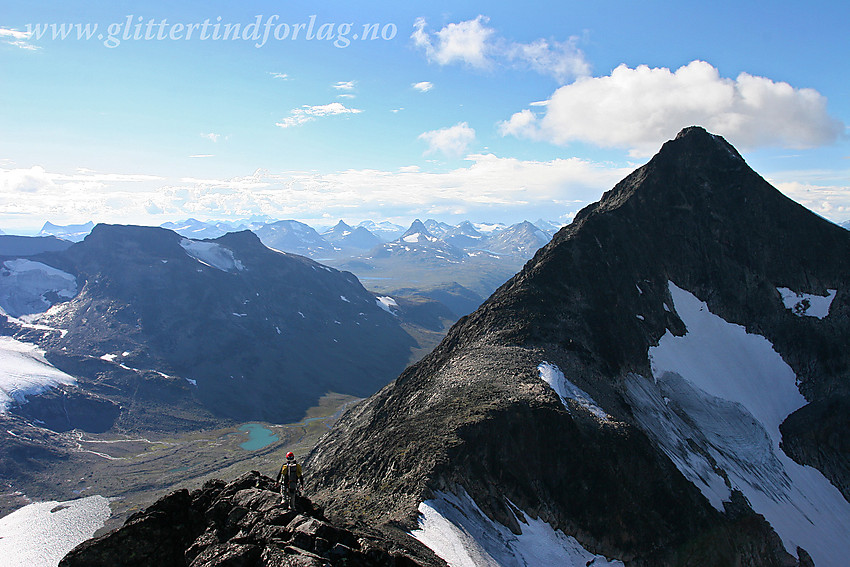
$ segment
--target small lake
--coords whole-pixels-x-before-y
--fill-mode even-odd
[[[266,447],[279,439],[274,433],[262,425],[255,423],[243,424],[239,429],[240,431],[248,434],[248,440],[240,445],[241,448],[248,451],[255,451]]]

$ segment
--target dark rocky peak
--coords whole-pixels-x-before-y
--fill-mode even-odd
[[[391,541],[383,541],[333,524],[306,498],[300,497],[293,510],[284,505],[276,483],[271,479],[253,470],[228,483],[212,479],[193,492],[183,489],[162,498],[144,510],[132,515],[122,527],[102,536],[85,542],[68,553],[60,562],[61,567],[125,566],[192,567],[256,566],[351,567],[414,567],[419,566]]]
[[[351,226],[347,224],[341,219],[331,230],[331,231],[340,233],[353,230]]]
[[[171,257],[180,250],[177,244],[183,237],[171,230],[158,227],[127,225],[117,225],[98,223],[81,243],[74,247],[75,252],[87,251],[93,253],[121,254],[129,252],[146,256],[157,255],[164,255]]]
[[[431,234],[424,224],[419,219],[415,219],[412,223],[408,230],[404,232],[400,238],[402,240],[407,237],[413,236],[418,234],[428,240],[436,240],[433,234]]]

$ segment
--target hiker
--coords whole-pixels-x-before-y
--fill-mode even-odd
[[[286,462],[282,465],[275,482],[281,486],[281,493],[285,500],[288,504],[290,509],[293,507],[299,486],[303,489],[303,478],[301,465],[297,463],[292,452],[288,452],[286,456]],[[282,478],[284,484],[280,484]]]

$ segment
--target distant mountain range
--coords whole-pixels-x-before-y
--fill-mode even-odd
[[[202,221],[192,218],[181,221],[163,223],[160,227],[168,229],[188,238],[199,239],[214,239],[230,232],[249,230],[255,232],[266,245],[280,251],[294,253],[314,258],[333,256],[350,256],[373,248],[383,243],[394,241],[411,229],[388,222],[363,221],[354,228],[341,220],[333,227],[321,230],[295,220],[252,219],[239,221]],[[472,223],[466,220],[455,226],[432,219],[428,219],[423,224],[429,234],[458,248],[486,248],[488,240],[505,232],[527,230],[529,224],[546,236],[540,245],[545,244],[562,225],[541,219],[533,223],[526,221],[510,226],[499,223]],[[79,242],[95,227],[93,222],[75,225],[56,225],[47,221],[38,235],[55,237],[73,242]],[[500,253],[529,255],[523,246],[509,247]]]
[[[333,227],[317,229],[299,221],[256,218],[233,222],[217,221],[206,222],[190,218],[183,221],[166,223],[161,226],[191,239],[215,239],[228,233],[250,230],[268,247],[278,251],[301,255],[353,273],[371,290],[383,294],[395,295],[401,290],[418,297],[442,298],[451,304],[456,318],[469,313],[522,266],[541,247],[549,241],[560,226],[553,222],[540,219],[534,223],[526,221],[509,226],[499,223],[474,223],[466,221],[453,225],[433,219],[416,220],[407,228],[388,222],[364,221],[354,227],[341,220]],[[46,223],[41,233],[79,242],[91,230],[92,224],[61,226]]]

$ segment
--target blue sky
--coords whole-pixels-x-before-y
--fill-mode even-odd
[[[564,222],[650,156],[683,127],[698,123],[734,143],[753,167],[791,197],[833,221],[850,220],[850,163],[848,69],[850,7],[840,2],[707,3],[603,2],[352,3],[214,2],[16,2],[0,1],[0,229],[9,232],[35,232],[47,219],[60,225],[87,221],[150,224],[183,219],[294,218],[315,225],[389,219],[404,225],[414,218],[510,222],[541,217]],[[52,38],[51,24],[88,24],[92,38]],[[221,38],[227,25],[240,25],[238,40]],[[36,25],[48,27],[39,39]],[[374,34],[363,40],[364,25]]]

